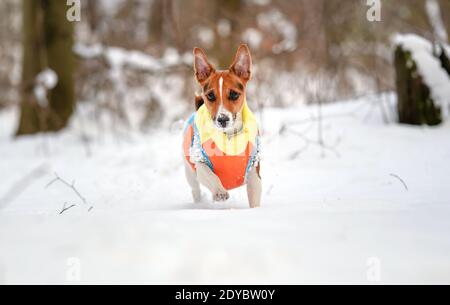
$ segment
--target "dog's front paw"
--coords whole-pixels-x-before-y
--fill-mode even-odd
[[[229,199],[229,193],[225,190],[217,190],[213,195],[214,202],[215,201],[225,201]]]

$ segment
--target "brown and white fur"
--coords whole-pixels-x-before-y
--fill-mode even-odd
[[[194,61],[195,75],[198,82],[202,89],[202,95],[196,98],[196,106],[197,110],[203,103],[206,106],[216,127],[223,132],[230,136],[241,131],[243,127],[242,120],[242,112],[244,103],[246,96],[246,86],[251,77],[252,63],[251,53],[246,45],[241,45],[237,52],[233,63],[228,70],[218,71],[210,64],[204,51],[199,48],[194,48]],[[225,201],[229,199],[229,194],[222,184],[220,180],[206,164],[199,162],[195,164],[196,171],[192,170],[187,161],[185,161],[185,169],[187,180],[192,189],[193,199],[197,202],[201,200],[200,184],[206,187],[212,193],[214,201]],[[247,182],[247,190],[249,205],[252,209],[260,206],[262,188],[258,165],[252,169],[248,175]]]

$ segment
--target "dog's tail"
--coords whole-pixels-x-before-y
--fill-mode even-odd
[[[203,100],[202,96],[197,96],[196,94],[195,99],[195,105],[196,111],[204,104],[204,100]]]

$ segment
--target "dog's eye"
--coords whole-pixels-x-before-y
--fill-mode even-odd
[[[214,102],[216,99],[214,92],[211,92],[206,95],[207,99],[211,102]]]
[[[239,99],[240,95],[240,94],[232,90],[231,90],[229,95],[229,99],[233,101],[235,101]]]

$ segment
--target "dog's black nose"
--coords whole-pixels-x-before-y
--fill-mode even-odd
[[[223,127],[223,128],[227,126],[227,124],[230,120],[230,118],[228,116],[224,115],[219,115],[218,119],[217,120],[221,127]]]

